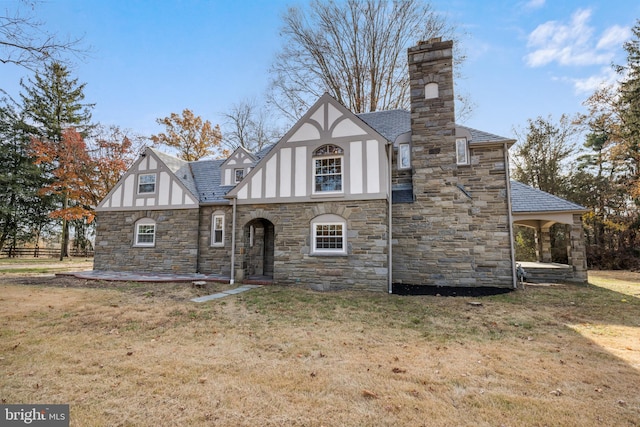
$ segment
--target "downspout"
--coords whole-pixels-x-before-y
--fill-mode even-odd
[[[232,225],[231,258],[231,262],[230,285],[233,285],[235,282],[235,262],[236,240],[236,222],[237,202],[237,198],[233,197],[232,221]]]
[[[510,175],[509,164],[508,147],[506,141],[503,146],[504,146],[504,157],[506,181],[507,202],[508,208],[508,222],[510,249],[512,273],[513,288],[517,290],[517,281],[516,266],[514,242],[514,238],[512,214],[512,202],[511,198]]]
[[[393,148],[393,144],[388,144],[388,157],[389,161],[388,172],[388,293],[392,295],[393,273],[392,262],[393,258],[392,253],[392,213],[393,215],[392,206],[392,166]]]

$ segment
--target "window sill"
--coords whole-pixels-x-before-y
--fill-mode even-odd
[[[336,197],[340,198],[344,198],[345,196],[344,192],[329,192],[323,193],[325,192],[321,193],[313,193],[309,196],[312,198],[319,198],[317,199],[326,198],[336,198]]]
[[[213,248],[223,248],[225,245],[222,243],[214,243],[216,244],[211,244],[210,247]]]
[[[341,252],[331,253],[333,252],[314,252],[309,254],[310,257],[347,257],[348,255],[347,253]]]
[[[146,245],[142,244],[135,244],[131,247],[136,248],[154,248],[155,246],[155,244]]]

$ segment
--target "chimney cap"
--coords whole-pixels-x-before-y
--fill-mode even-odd
[[[429,44],[438,43],[442,41],[442,38],[440,37],[433,37],[425,41],[419,41],[418,44]]]

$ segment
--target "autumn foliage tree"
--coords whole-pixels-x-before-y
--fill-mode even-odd
[[[172,148],[178,151],[178,156],[182,159],[188,161],[195,161],[205,157],[218,156],[229,154],[221,149],[222,136],[219,125],[213,126],[208,120],[204,121],[201,117],[197,116],[189,109],[184,109],[181,116],[173,112],[169,117],[161,118],[156,120],[158,124],[165,126],[166,131],[149,137],[155,146],[164,146]]]
[[[35,164],[49,164],[50,183],[39,190],[41,194],[45,194],[58,196],[62,201],[62,205],[50,213],[51,218],[62,220],[63,242],[67,240],[69,229],[68,225],[70,221],[85,220],[90,224],[93,220],[95,215],[91,207],[96,201],[92,196],[90,185],[93,168],[93,164],[82,136],[73,127],[62,130],[62,137],[60,141],[33,138],[32,143],[32,148],[35,159]],[[61,251],[61,261],[64,255]]]
[[[117,126],[107,126],[97,125],[95,134],[87,143],[88,151],[93,163],[93,177],[89,181],[90,190],[94,205],[100,202],[116,184],[125,172],[132,164],[143,147],[144,138],[134,134]]]

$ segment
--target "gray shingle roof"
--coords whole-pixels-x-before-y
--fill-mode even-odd
[[[197,188],[197,194],[201,203],[229,203],[223,196],[234,187],[232,186],[221,186],[220,167],[224,161],[224,159],[218,160],[203,160],[192,162],[190,164]]]
[[[409,111],[399,109],[395,110],[383,111],[358,114],[357,116],[389,141],[394,142],[398,136],[411,130],[411,116]]]
[[[472,128],[464,126],[456,125],[456,128],[460,128],[468,131],[471,135],[471,141],[468,142],[471,144],[475,143],[496,142],[505,142],[512,141],[512,139],[507,138],[486,132]]]
[[[383,136],[389,141],[395,142],[398,136],[411,131],[411,113],[406,110],[399,109],[395,110],[363,113],[357,116]],[[470,143],[503,142],[508,142],[513,140],[500,136],[465,126],[456,125],[456,128],[464,129],[470,133],[471,137]]]
[[[513,180],[511,182],[512,212],[516,213],[533,212],[589,211],[582,206],[532,187]]]

